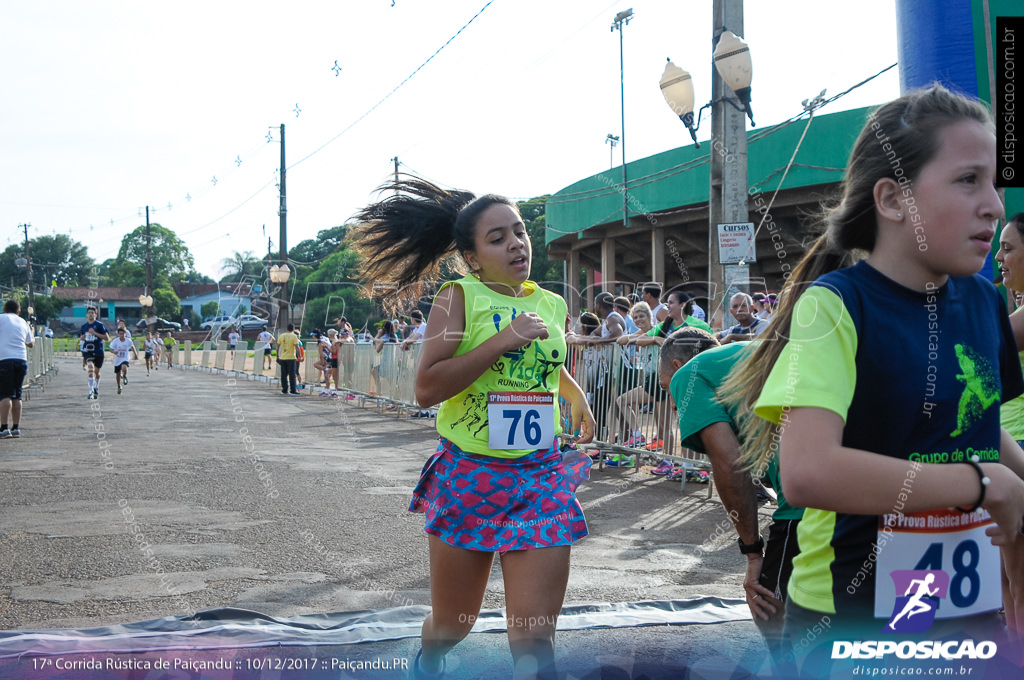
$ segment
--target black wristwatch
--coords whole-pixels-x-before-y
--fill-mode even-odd
[[[745,545],[741,538],[738,538],[738,543],[741,554],[763,554],[765,543],[763,538],[759,535],[757,541],[750,545]]]

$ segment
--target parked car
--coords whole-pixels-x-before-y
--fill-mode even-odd
[[[234,325],[240,330],[256,330],[261,329],[269,324],[268,320],[262,318],[252,314],[242,314],[237,319]]]
[[[199,328],[202,330],[219,329],[232,326],[236,323],[236,318],[232,316],[217,316],[209,319],[200,324]]]
[[[177,332],[181,332],[181,324],[176,322],[171,321],[157,316],[156,321],[155,332],[161,332],[172,331]],[[141,319],[136,325],[137,329],[144,332],[148,329],[147,319]]]

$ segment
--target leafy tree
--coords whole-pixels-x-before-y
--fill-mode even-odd
[[[548,258],[545,243],[546,217],[545,208],[549,195],[545,195],[527,200],[518,204],[519,209],[522,216],[532,243],[533,251],[530,279],[537,282],[561,281],[563,277],[563,267],[561,261],[553,261]]]
[[[255,257],[253,251],[246,251],[242,253],[235,251],[231,257],[225,258],[221,261],[221,270],[230,272],[220,282],[235,282],[240,281],[245,275],[254,276],[258,276],[261,272],[264,266],[263,260]]]
[[[33,303],[34,315],[41,324],[51,319],[58,318],[63,309],[72,305],[73,299],[42,295],[36,293],[33,297]],[[21,316],[27,319],[28,315],[28,305],[27,294],[19,293],[16,297],[20,303],[22,311]]]
[[[40,290],[50,286],[52,281],[56,281],[58,286],[87,286],[90,271],[94,265],[93,259],[89,257],[86,246],[64,234],[39,236],[29,241],[33,265],[33,289]],[[24,243],[9,245],[0,255],[0,281],[8,282],[13,279],[18,286],[26,281],[26,270],[16,266],[15,260],[24,257]]]
[[[219,301],[215,300],[212,300],[203,304],[200,309],[201,315],[204,319],[208,317],[217,316],[221,315],[222,311]]]
[[[315,239],[308,239],[300,242],[288,251],[289,259],[299,263],[315,266],[322,260],[333,253],[341,247],[349,230],[348,224],[319,231]]]
[[[177,318],[180,314],[181,304],[179,298],[170,285],[167,285],[156,288],[152,293],[154,307],[158,316],[171,320]]]
[[[193,270],[186,275],[186,276],[181,282],[184,283],[209,284],[216,283],[214,279],[197,271]]]
[[[332,288],[323,295],[307,302],[302,323],[304,333],[316,328],[323,329],[332,325],[335,318],[345,315],[354,328],[361,328],[367,320],[379,314],[375,303],[364,295],[360,286],[353,283]]]
[[[182,282],[194,275],[195,270],[194,259],[184,242],[172,231],[156,223],[149,225],[151,240],[151,253],[154,287],[160,287],[167,283],[175,283]],[[122,244],[115,262],[107,268],[108,285],[117,286],[141,286],[146,284],[145,268],[147,227],[143,225],[123,237]]]

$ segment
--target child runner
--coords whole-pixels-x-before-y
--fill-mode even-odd
[[[409,510],[425,512],[430,560],[432,613],[425,619],[413,672],[424,678],[444,671],[446,653],[469,633],[483,600],[495,552],[501,556],[509,639],[516,676],[554,673],[554,635],[568,580],[571,544],[588,533],[574,489],[589,472],[590,461],[573,447],[563,455],[555,439],[560,431],[559,397],[567,401],[580,443],[592,440],[595,423],[584,395],[563,365],[567,350],[562,326],[567,313],[565,300],[528,280],[532,254],[530,240],[516,205],[503,197],[445,190],[423,180],[408,179],[385,188],[397,193],[360,211],[356,242],[364,255],[368,280],[389,280],[418,298],[424,280],[437,280],[441,263],[458,254],[472,273],[443,286],[435,298],[415,382],[416,401],[425,408],[441,403],[436,422],[441,439],[436,453],[425,464]],[[410,300],[389,298],[397,306]]]
[[[268,331],[265,325],[257,337],[258,341],[265,343],[263,358],[266,370],[272,369],[272,356],[271,358],[272,347],[275,339],[273,335]]]
[[[802,672],[827,677],[834,640],[882,640],[900,610],[896,598],[910,594],[908,578],[921,579],[924,570],[948,580],[948,595],[933,612],[937,619],[927,638],[991,639],[1001,625],[995,612],[1001,605],[998,546],[1019,543],[1024,507],[1024,452],[999,425],[999,403],[1023,393],[1021,370],[1004,305],[991,283],[979,274],[1003,209],[996,187],[996,141],[986,108],[936,85],[888,103],[870,116],[851,153],[839,204],[826,215],[824,232],[794,271],[779,308],[758,348],[725,388],[776,426],[749,418],[751,450],[771,456],[776,449],[788,501],[807,508],[798,530],[800,555],[794,559],[784,630],[798,658],[811,651]],[[853,251],[867,252],[867,258],[848,267]]]
[[[158,340],[154,339],[152,332],[147,332],[144,344],[144,356],[146,364],[147,376],[149,376],[151,368],[155,371],[155,365],[154,356],[158,350],[157,351]]]
[[[174,343],[173,334],[168,330],[164,336],[163,345],[164,343],[163,352],[166,355],[167,367],[172,368],[172,364]]]
[[[83,353],[86,358],[88,369],[88,378],[89,390],[88,399],[98,399],[98,388],[100,373],[104,358],[104,348],[103,341],[108,340],[107,331],[104,324],[97,320],[98,312],[96,308],[90,306],[86,313],[87,322],[81,326],[80,332],[84,343]]]
[[[117,386],[117,394],[122,394],[122,384],[127,385],[127,371],[130,361],[129,352],[134,353],[136,359],[138,359],[138,353],[132,342],[127,337],[127,330],[122,326],[117,328],[117,337],[109,342],[110,351],[114,354],[114,363],[115,379]]]
[[[154,341],[153,350],[154,354],[153,359],[153,371],[158,370],[161,358],[163,346],[159,332],[158,331],[154,333]]]

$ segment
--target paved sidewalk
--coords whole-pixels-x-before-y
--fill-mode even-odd
[[[432,423],[395,418],[348,400],[282,395],[275,385],[204,372],[164,368],[147,377],[143,366],[132,365],[125,393],[117,396],[111,366],[104,365],[99,401],[86,400],[86,376],[76,359],[59,360],[60,373],[25,405],[21,440],[0,440],[0,627],[6,629],[81,628],[187,614],[219,607],[239,607],[281,617],[429,604],[427,556],[421,516],[406,512],[411,491],[437,437]],[[741,597],[743,558],[739,555],[728,519],[717,497],[707,500],[705,486],[689,483],[685,489],[644,472],[595,469],[580,493],[592,534],[575,547],[566,604],[680,599],[700,596]],[[745,653],[760,653],[760,639],[751,621],[713,625],[560,632],[559,647],[585,664],[597,665],[597,655],[698,660],[709,668],[732,669]],[[474,654],[504,657],[505,635],[474,635],[459,648],[468,669]],[[500,567],[496,564],[484,608],[501,606]],[[415,655],[416,640],[391,643],[387,654]]]

